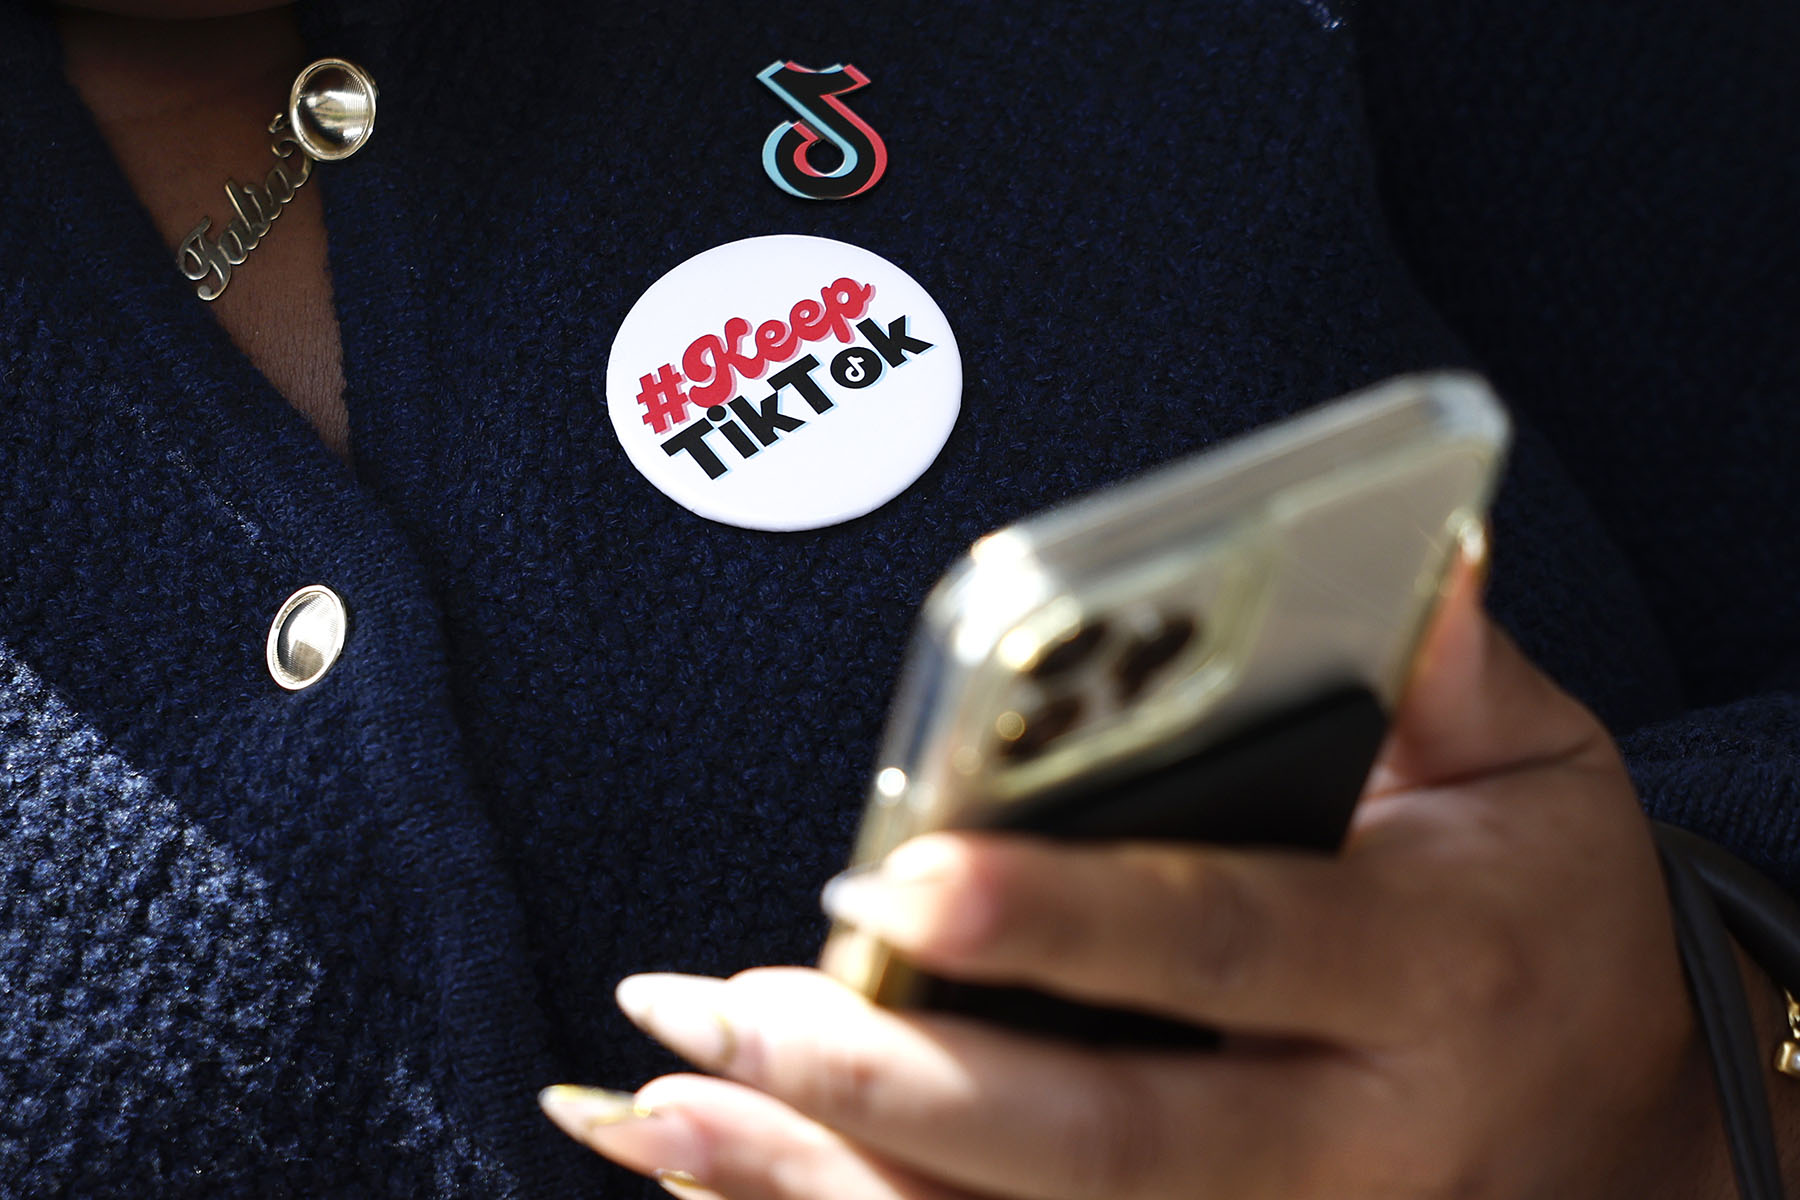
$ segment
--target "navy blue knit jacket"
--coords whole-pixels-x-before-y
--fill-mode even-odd
[[[886,5],[385,3],[307,8],[309,47],[364,63],[382,87],[380,129],[360,156],[321,173],[356,467],[337,463],[195,300],[66,84],[42,13],[0,6],[0,1191],[6,1195],[650,1195],[548,1129],[532,1093],[557,1080],[631,1086],[670,1064],[614,1012],[609,989],[625,972],[809,961],[821,934],[815,890],[845,856],[898,654],[918,598],[973,536],[1027,512],[1398,370],[1459,363],[1487,370],[1527,426],[1498,513],[1493,605],[1530,652],[1621,735],[1648,808],[1727,843],[1793,888],[1800,883],[1797,416],[1800,8],[1522,1],[1337,9],[1336,0]],[[627,462],[608,427],[601,388],[613,331],[646,285],[710,245],[771,232],[817,233],[870,247],[917,277],[950,316],[966,361],[964,411],[942,458],[912,489],[870,516],[807,534],[761,534],[701,521],[658,494]],[[795,200],[764,176],[759,148],[786,113],[755,73],[781,59],[857,65],[874,80],[853,101],[891,151],[886,179],[844,204]],[[263,669],[263,637],[282,598],[317,581],[345,596],[353,619],[344,659],[319,686],[288,694]]]

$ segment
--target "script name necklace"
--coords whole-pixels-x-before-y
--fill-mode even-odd
[[[178,265],[186,278],[197,283],[196,294],[208,302],[222,294],[230,282],[233,267],[243,263],[266,235],[283,208],[311,176],[313,160],[301,150],[284,113],[271,123],[271,149],[277,159],[262,184],[240,185],[228,178],[223,186],[235,215],[215,240],[207,238],[213,222],[205,217],[187,234],[178,251]]]
[[[216,300],[230,283],[233,268],[244,263],[300,188],[309,180],[315,162],[345,159],[365,145],[373,130],[377,92],[368,72],[340,58],[314,61],[299,74],[290,90],[288,110],[275,116],[268,126],[275,160],[261,184],[239,184],[228,178],[223,186],[234,215],[215,239],[208,236],[213,222],[204,216],[184,238],[177,252],[177,265],[186,279],[197,283],[196,294],[204,301]]]

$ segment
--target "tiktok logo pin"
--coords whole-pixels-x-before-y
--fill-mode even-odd
[[[870,190],[886,172],[887,152],[881,136],[847,107],[841,97],[867,85],[870,79],[853,65],[835,65],[816,72],[789,61],[777,61],[759,73],[758,78],[802,118],[777,125],[764,144],[763,161],[768,175],[782,190],[802,199],[829,200],[846,199]],[[820,141],[826,141],[842,156],[837,165],[826,171],[813,164],[811,156]]]
[[[631,463],[662,493],[700,517],[752,530],[793,531],[824,527],[869,513],[899,495],[926,471],[944,446],[959,413],[963,371],[957,343],[944,314],[921,285],[895,264],[858,246],[810,236],[776,234],[715,247],[676,267],[647,289],[622,322],[611,351],[605,387],[610,422]]]

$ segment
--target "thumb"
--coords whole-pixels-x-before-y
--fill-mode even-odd
[[[1486,540],[1480,528],[1473,526],[1448,577],[1438,608],[1422,641],[1411,678],[1401,698],[1387,742],[1371,778],[1369,794],[1447,784],[1519,766],[1573,755],[1606,734],[1593,715],[1533,665],[1484,612],[1480,601],[1486,563]]]

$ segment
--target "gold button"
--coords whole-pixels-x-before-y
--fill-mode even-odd
[[[347,610],[341,598],[330,589],[321,585],[312,585],[295,592],[279,609],[270,628],[266,648],[267,666],[274,680],[283,688],[297,691],[310,686],[324,676],[337,660],[345,643],[347,631]]]

